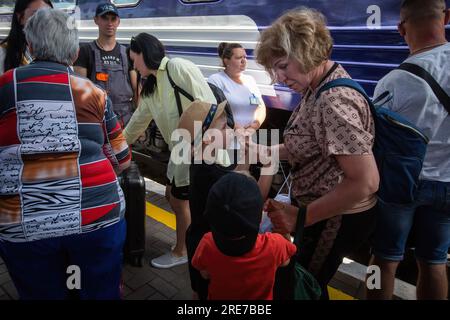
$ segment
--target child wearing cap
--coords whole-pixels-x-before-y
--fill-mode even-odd
[[[276,271],[278,267],[287,265],[296,251],[296,246],[279,234],[272,233],[258,234],[263,206],[263,200],[256,181],[251,177],[236,173],[231,173],[220,178],[210,190],[207,200],[205,215],[211,227],[212,232],[206,233],[200,242],[192,259],[192,266],[199,270],[203,277],[210,280],[208,292],[208,299],[213,300],[272,300]]]
[[[234,162],[228,160],[226,151],[233,137],[232,115],[225,108],[226,102],[216,105],[195,100],[183,113],[179,121],[178,129],[184,129],[192,146],[194,162],[190,165],[190,177],[189,200],[191,215],[191,222],[186,234],[186,242],[191,285],[195,297],[206,301],[208,293],[208,281],[202,278],[198,270],[192,267],[191,261],[197,247],[204,234],[211,230],[208,222],[204,216],[207,196],[212,186],[223,176],[237,170],[246,169],[241,166],[237,166]],[[195,131],[195,122],[200,130]]]

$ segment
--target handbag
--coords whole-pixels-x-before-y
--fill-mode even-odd
[[[322,293],[321,287],[315,277],[302,266],[298,261],[298,252],[292,257],[288,266],[278,268],[275,278],[275,282],[273,294],[275,300],[319,300]],[[301,244],[303,237],[304,226],[306,213],[306,207],[300,207],[298,214],[297,224],[294,239],[294,243],[297,247],[298,250],[302,247]]]

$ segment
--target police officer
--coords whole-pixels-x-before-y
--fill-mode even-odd
[[[126,47],[116,42],[116,34],[120,21],[118,10],[112,3],[104,3],[97,6],[94,20],[99,30],[99,35],[96,40],[85,45],[80,48],[79,57],[74,66],[75,72],[86,77],[106,90],[113,103],[113,108],[120,121],[123,126],[127,124],[131,116],[133,109],[133,99],[137,86],[137,75],[128,61],[126,51]]]

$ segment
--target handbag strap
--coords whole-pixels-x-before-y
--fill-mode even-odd
[[[183,89],[176,85],[176,84],[171,77],[169,71],[169,62],[167,62],[166,66],[166,70],[169,81],[174,90],[175,97],[179,115],[181,117],[183,111],[181,102],[180,93],[184,95],[185,97],[191,101],[195,101],[194,100],[193,96],[188,93]]]
[[[305,224],[307,207],[302,205],[299,206],[299,207],[297,219],[296,228],[294,239],[294,243],[297,247],[297,249],[301,248],[303,243],[304,230],[304,226]]]
[[[431,88],[438,99],[444,107],[450,116],[450,97],[443,89],[433,77],[430,73],[421,67],[415,64],[409,63],[403,63],[397,68],[411,73],[421,78],[428,83]]]

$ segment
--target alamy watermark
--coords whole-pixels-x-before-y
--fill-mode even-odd
[[[377,265],[371,265],[367,267],[367,271],[366,272],[368,276],[367,275],[366,282],[366,286],[368,290],[372,290],[377,289],[377,290],[381,289],[381,271],[379,266]]]
[[[69,275],[66,282],[66,285],[69,290],[80,290],[81,288],[81,270],[79,266],[75,265],[71,265],[67,268],[66,273]]]
[[[371,5],[367,8],[366,13],[371,15],[367,18],[366,24],[368,29],[381,29],[381,8],[377,5]]]
[[[81,22],[81,10],[79,6],[75,6],[73,12],[69,17],[66,24],[69,30],[76,29],[74,28],[79,29]]]
[[[174,146],[171,153],[171,160],[173,164],[180,165],[199,164],[203,162],[210,164],[216,163],[218,159],[219,154],[226,154],[230,163],[235,163],[238,165],[249,165],[259,163],[263,165],[261,172],[262,175],[273,175],[278,172],[279,164],[279,152],[277,147],[271,147],[267,144],[279,144],[279,130],[271,130],[261,129],[257,132],[253,129],[226,129],[220,130],[215,128],[211,128],[202,133],[202,121],[194,121],[194,133],[184,129],[177,129],[172,132],[171,139]]]

